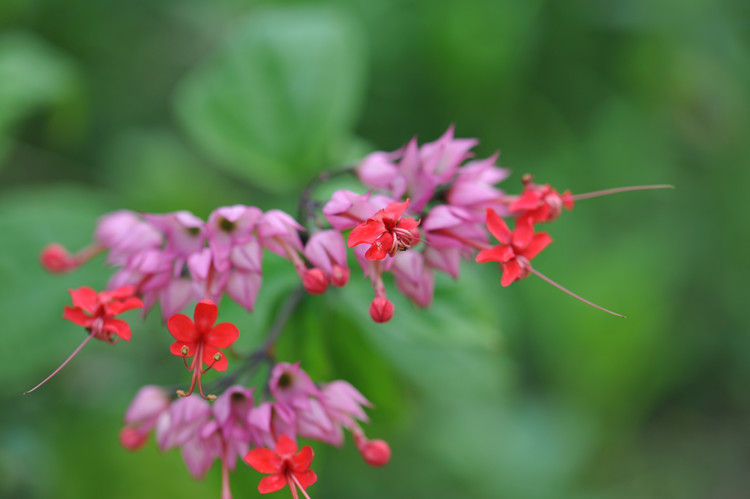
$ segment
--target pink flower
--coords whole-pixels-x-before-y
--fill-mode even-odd
[[[325,230],[313,234],[307,242],[304,250],[304,254],[308,261],[323,272],[328,278],[334,286],[344,286],[348,281],[350,273],[347,262],[346,246],[343,237],[339,231],[335,230]]]
[[[302,243],[298,232],[305,230],[292,216],[280,210],[270,210],[264,214],[258,228],[258,234],[264,247],[273,252],[285,258],[290,258],[290,252],[298,252],[302,251]]]
[[[410,248],[419,242],[420,236],[417,227],[421,221],[402,216],[409,204],[408,198],[404,203],[393,202],[365,222],[355,227],[350,234],[348,240],[348,246],[353,247],[360,244],[371,244],[364,257],[369,260],[379,260],[384,259],[386,255],[394,256],[398,252]]]
[[[394,264],[392,268],[392,272],[396,280],[396,284],[400,291],[420,307],[428,307],[433,299],[434,287],[434,272],[429,266],[425,264],[423,253],[412,251],[398,254],[394,259]]]
[[[271,373],[269,384],[269,390],[277,402],[288,406],[295,409],[306,409],[308,405],[308,401],[309,397],[316,397],[320,396],[320,391],[315,385],[308,374],[300,368],[299,363],[291,364],[282,362],[275,365]]]
[[[316,473],[309,469],[314,456],[312,448],[306,445],[298,452],[297,444],[286,435],[282,435],[278,440],[273,451],[266,448],[256,448],[247,453],[244,460],[257,471],[269,475],[261,480],[258,489],[260,493],[264,494],[279,491],[288,485],[295,499],[297,496],[297,486],[301,490],[304,496],[309,499],[305,489],[317,481]]]
[[[472,161],[461,167],[455,180],[452,184],[446,196],[449,203],[454,206],[460,206],[475,213],[482,218],[487,207],[491,207],[504,216],[507,210],[505,202],[507,197],[501,190],[494,186],[509,176],[509,171],[504,168],[500,168],[495,165],[498,155],[496,154],[486,159]]]
[[[157,248],[161,246],[163,237],[161,233],[150,224],[142,220],[136,213],[126,210],[122,210],[107,214],[101,217],[94,235],[95,240],[101,246],[110,250],[107,259],[108,263],[122,265],[126,264],[129,258],[140,251],[150,248]]]
[[[380,195],[372,195],[369,193],[362,195],[346,190],[339,190],[334,192],[330,199],[324,206],[322,210],[324,216],[334,229],[341,231],[351,228],[365,221],[373,213],[389,204],[393,199]]]
[[[156,425],[159,418],[170,407],[170,399],[164,390],[156,386],[148,385],[143,387],[138,391],[126,412],[124,418],[125,426],[120,433],[120,441],[124,448],[133,451],[142,447],[146,442],[151,431]]]
[[[484,249],[475,257],[478,263],[493,261],[501,262],[502,274],[501,286],[507,286],[517,280],[527,277],[531,271],[530,261],[552,242],[552,238],[545,232],[535,234],[532,223],[530,218],[522,218],[517,220],[515,229],[511,232],[503,219],[491,209],[487,208],[487,226],[489,230],[501,244],[489,249]]]
[[[261,210],[253,206],[235,205],[234,206],[217,208],[210,216],[205,231],[213,259],[213,264],[220,273],[228,270],[230,266],[229,258],[233,247],[242,245],[250,241],[255,237],[254,232],[263,215]]]

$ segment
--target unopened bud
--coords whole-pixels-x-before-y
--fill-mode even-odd
[[[371,303],[369,311],[371,317],[375,322],[382,323],[388,322],[392,318],[394,311],[394,304],[386,298],[382,297],[376,297]]]
[[[53,243],[44,247],[40,256],[40,262],[44,269],[51,273],[64,273],[72,270],[75,266],[73,258],[66,248],[57,243]]]
[[[141,448],[147,442],[149,435],[148,433],[142,433],[135,428],[126,425],[121,431],[119,437],[121,445],[127,450],[131,451],[135,451]]]
[[[327,290],[328,284],[328,279],[322,270],[318,268],[313,268],[305,271],[302,281],[307,292],[314,295],[322,294]]]
[[[348,267],[342,267],[338,265],[334,264],[332,267],[331,278],[331,282],[334,286],[339,287],[345,286],[348,282],[350,275],[350,271]]]
[[[391,449],[386,441],[379,439],[368,441],[358,448],[365,462],[369,465],[375,467],[381,467],[386,465],[390,461],[391,455]]]

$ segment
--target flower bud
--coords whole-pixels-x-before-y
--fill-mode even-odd
[[[328,279],[322,270],[318,268],[313,268],[305,271],[302,280],[306,291],[314,295],[318,295],[323,293],[327,290],[328,284]]]
[[[41,264],[45,270],[51,273],[64,273],[74,269],[75,263],[72,256],[65,247],[57,243],[53,243],[44,247],[40,256],[40,260]]]
[[[386,298],[382,297],[376,297],[371,303],[369,311],[371,317],[375,322],[382,323],[388,322],[392,318],[394,311],[394,304]]]
[[[144,433],[135,427],[127,426],[120,431],[119,439],[121,444],[126,450],[133,451],[139,450],[147,442],[149,435],[148,431]]]
[[[348,282],[350,275],[350,271],[348,267],[342,267],[338,265],[334,264],[332,267],[331,278],[331,282],[334,286],[339,287],[345,286]]]
[[[386,441],[379,439],[367,441],[362,445],[358,449],[364,460],[369,465],[375,467],[381,467],[386,465],[390,461],[391,455],[391,449]]]

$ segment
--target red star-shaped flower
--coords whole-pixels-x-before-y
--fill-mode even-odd
[[[144,306],[142,301],[134,296],[134,287],[126,286],[110,291],[97,292],[91,288],[85,286],[70,291],[74,307],[66,306],[62,317],[90,330],[95,338],[112,343],[116,341],[115,335],[128,342],[131,337],[131,329],[126,321],[112,318],[116,315],[135,308],[140,308]]]
[[[360,244],[372,244],[365,254],[365,258],[369,260],[381,260],[387,255],[394,256],[399,251],[406,250],[419,242],[420,236],[417,228],[421,220],[401,216],[409,205],[409,199],[402,203],[396,202],[391,203],[385,208],[379,211],[371,218],[355,227],[349,235],[348,244],[350,248]]]
[[[562,211],[563,207],[568,210],[573,209],[575,202],[572,193],[568,190],[561,194],[549,184],[541,185],[537,185],[527,182],[520,196],[513,202],[509,205],[509,209],[520,218],[525,217],[529,217],[534,224],[539,223],[550,222],[556,219]]]
[[[202,397],[206,398],[201,391],[200,378],[201,374],[212,368],[221,371],[227,370],[227,359],[219,349],[230,347],[240,335],[236,326],[230,323],[221,323],[214,326],[218,315],[218,309],[213,301],[206,299],[197,304],[194,313],[195,322],[183,314],[176,314],[170,317],[167,324],[168,330],[176,340],[170,347],[171,354],[185,358],[194,357],[189,369],[193,372],[193,380],[188,393],[178,392],[183,397],[191,394],[197,382]],[[201,370],[201,362],[207,365],[205,370]]]
[[[257,471],[271,475],[265,477],[260,481],[258,489],[260,493],[265,494],[278,491],[288,485],[294,499],[297,499],[297,486],[301,489],[304,496],[309,499],[305,489],[317,481],[316,473],[309,469],[314,456],[312,448],[306,445],[297,453],[297,444],[285,434],[277,440],[274,451],[266,448],[255,448],[248,452],[244,458],[247,463]]]
[[[501,244],[488,249],[481,250],[475,259],[479,264],[491,261],[501,262],[502,274],[501,286],[508,286],[513,282],[527,277],[531,271],[530,261],[552,242],[552,238],[545,232],[534,233],[531,217],[522,217],[517,220],[515,229],[511,231],[503,219],[493,210],[488,207],[486,218],[487,227],[492,234]]]

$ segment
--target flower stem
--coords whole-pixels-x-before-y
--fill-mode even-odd
[[[609,195],[624,192],[648,190],[667,189],[674,189],[674,185],[664,184],[657,185],[629,186],[602,190],[586,193],[574,195],[573,198],[576,201]]]
[[[25,392],[24,391],[24,395],[28,394],[34,391],[40,387],[57,374],[67,363],[71,361],[88,342],[94,335],[94,331],[91,331],[87,337],[83,341],[73,352],[60,366],[41,382],[31,389]]]
[[[587,300],[576,294],[567,289],[531,267],[530,271],[550,284],[573,297],[584,303],[597,309],[601,310],[617,317],[626,318],[626,316],[619,314],[607,309]]]

